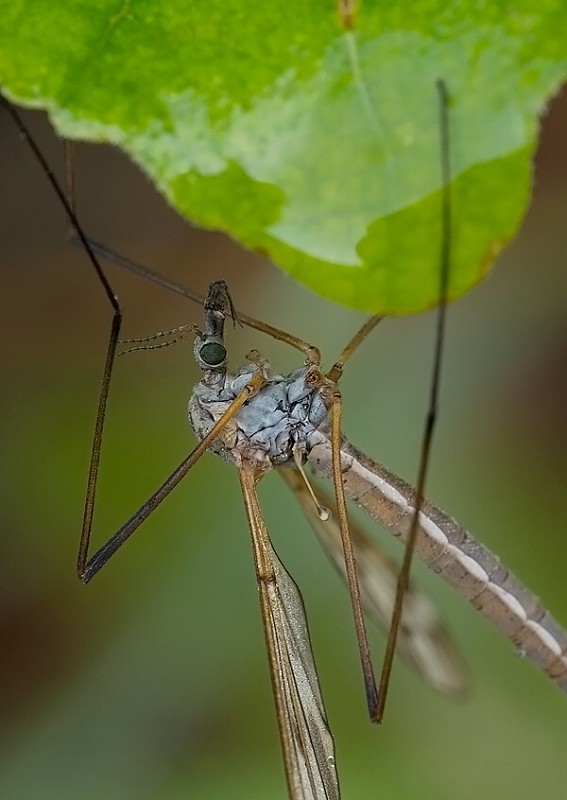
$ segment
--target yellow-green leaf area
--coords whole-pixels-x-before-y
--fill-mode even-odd
[[[564,6],[555,0],[514,5],[434,2],[362,3],[356,9],[354,28],[347,30],[333,2],[276,1],[266,6],[230,0],[156,3],[147,1],[50,3],[15,0],[0,19],[0,82],[8,95],[30,105],[47,108],[61,133],[80,138],[111,141],[127,150],[180,212],[204,227],[221,228],[251,248],[264,253],[306,285],[338,302],[380,313],[412,312],[433,304],[438,296],[441,184],[437,79],[445,81],[450,96],[449,123],[453,204],[451,294],[457,297],[484,276],[498,250],[514,235],[529,202],[532,156],[536,141],[538,115],[565,76],[567,65]]]

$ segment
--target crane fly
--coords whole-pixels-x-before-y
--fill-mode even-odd
[[[422,499],[426,457],[422,461],[417,492],[350,444],[340,430],[341,400],[338,384],[344,365],[379,320],[371,317],[349,343],[329,371],[324,372],[317,347],[236,312],[225,281],[213,281],[204,302],[205,329],[189,324],[182,332],[195,334],[194,354],[204,374],[189,402],[189,417],[200,442],[158,490],[92,557],[88,556],[107,397],[118,344],[122,311],[95,255],[106,252],[86,238],[57,182],[53,182],[108,296],[114,315],[96,424],[77,571],[86,584],[186,474],[205,451],[210,450],[237,467],[251,535],[255,566],[289,794],[294,799],[340,797],[333,743],[320,690],[301,595],[271,544],[256,493],[256,482],[269,470],[276,467],[299,501],[317,535],[349,586],[371,719],[380,717],[384,694],[376,692],[362,610],[387,627],[396,610],[401,621],[400,649],[429,683],[449,693],[459,693],[465,686],[460,660],[427,600],[412,588],[403,605],[395,599],[395,569],[363,531],[346,522],[345,493],[397,537],[415,540],[415,550],[421,558],[491,620],[521,651],[532,658],[562,689],[567,690],[567,634],[498,560],[446,514]],[[247,363],[236,372],[228,371],[223,326],[228,315],[298,349],[304,356],[303,364],[287,376],[277,375],[259,351],[250,352]],[[326,498],[319,489],[316,497],[303,470],[306,464],[334,482],[335,498]],[[155,273],[112,258],[153,280]],[[183,287],[169,285],[194,300],[203,300]],[[407,560],[400,585],[403,591],[409,568]],[[34,149],[50,176],[49,170],[37,148]],[[446,171],[443,186],[449,185]]]

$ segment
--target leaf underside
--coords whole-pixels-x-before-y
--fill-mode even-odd
[[[478,282],[518,227],[530,197],[531,166],[541,110],[566,76],[567,56],[562,2],[516,3],[513,9],[469,2],[365,3],[359,7],[353,28],[348,30],[332,2],[277,1],[267,6],[232,1],[174,0],[165,4],[108,1],[40,4],[31,0],[15,0],[4,9],[0,23],[0,83],[7,96],[29,106],[47,109],[57,130],[66,136],[118,144],[144,169],[176,209],[201,226],[223,229],[253,250],[263,253],[299,280],[330,299],[361,309],[382,313],[410,313],[433,305],[438,297],[440,233],[440,175],[437,79],[445,80],[450,95],[451,191],[454,212],[450,294],[456,298]]]

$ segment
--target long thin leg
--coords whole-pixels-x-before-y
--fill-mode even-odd
[[[103,288],[113,312],[96,416],[88,478],[82,529],[78,552],[77,567],[78,574],[82,578],[86,560],[94,511],[102,441],[110,384],[122,322],[122,313],[117,296],[114,293],[94,253],[90,247],[86,236],[64,191],[44,156],[13,107],[2,98],[3,103],[11,115],[23,138],[28,144],[43,170],[66,212],[68,220],[86,253]]]
[[[450,159],[448,125],[448,98],[446,86],[442,79],[436,83],[439,100],[440,158],[441,172],[441,233],[440,256],[439,297],[433,366],[431,378],[429,401],[421,447],[416,492],[416,502],[398,581],[392,618],[379,685],[379,698],[378,719],[382,720],[387,696],[398,632],[402,618],[403,602],[408,588],[411,565],[419,531],[419,518],[424,499],[425,483],[429,464],[433,434],[438,412],[438,401],[445,334],[450,262],[451,206],[450,199]]]
[[[83,527],[77,565],[77,574],[84,583],[88,583],[95,574],[101,569],[120,547],[137,529],[178,484],[199,458],[219,435],[230,419],[234,416],[244,403],[252,397],[267,381],[262,374],[256,373],[229,406],[210,431],[159,488],[117,532],[87,561],[92,525],[92,509],[88,521],[88,527]]]
[[[88,247],[92,252],[165,289],[181,295],[189,300],[203,306],[206,297],[159,273],[110,250],[103,245],[92,240],[88,240]],[[294,335],[249,316],[238,312],[238,321],[242,324],[266,334],[276,340],[287,344],[305,355],[307,363],[317,365],[321,364],[321,354],[317,347]],[[87,246],[79,239],[76,243],[83,247]]]
[[[122,319],[122,312],[118,301],[93,251],[70,202],[50,166],[14,108],[0,96],[0,98],[12,117],[22,137],[30,147],[65,209],[69,222],[87,255],[111,305],[113,312],[94,430],[82,528],[77,557],[77,574],[85,584],[93,577],[180,481],[238,410],[266,381],[261,374],[255,374],[207,435],[161,486],[138,510],[89,560],[88,555],[95,505],[103,433],[112,372],[115,360]],[[69,186],[73,193],[73,180]]]
[[[340,452],[341,440],[341,417],[342,399],[337,388],[333,394],[331,409],[331,437],[333,457],[333,479],[340,531],[344,556],[346,577],[350,596],[357,640],[364,680],[368,711],[372,722],[377,722],[378,697],[362,605],[360,589],[352,540],[349,531],[347,511],[342,476]]]
[[[367,319],[347,344],[327,374],[327,379],[336,384],[341,378],[344,366],[353,354],[379,322],[385,318],[381,316],[373,316]]]

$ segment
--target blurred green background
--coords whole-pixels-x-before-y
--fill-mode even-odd
[[[110,315],[84,256],[66,243],[64,213],[5,115],[0,118],[1,160],[2,373],[0,578],[0,796],[11,800],[281,798],[286,797],[245,520],[236,474],[209,454],[88,588],[80,585],[74,573],[92,429]],[[536,172],[535,199],[518,239],[505,251],[490,279],[451,308],[441,412],[427,494],[492,549],[567,624],[565,495],[567,486],[567,96],[555,100],[546,118]],[[347,595],[276,475],[261,485],[261,497],[276,546],[304,595],[328,714],[335,735],[343,798],[563,798],[567,781],[567,704],[564,696],[474,611],[418,564],[415,576],[436,598],[470,666],[472,689],[465,701],[453,704],[426,689],[398,663],[384,725],[374,730],[367,721]],[[112,247],[204,292],[211,278],[226,277],[238,308],[317,343],[331,361],[360,322],[360,316],[323,301],[222,236],[192,229],[166,206],[125,158],[107,148],[82,146],[78,154],[80,216],[89,232]],[[184,412],[191,387],[198,377],[189,346],[130,356],[118,365],[105,441],[97,542],[115,530],[194,446]],[[432,316],[387,320],[354,358],[344,379],[345,429],[353,442],[414,482],[431,358]],[[124,336],[141,336],[201,318],[199,310],[181,299],[113,269],[109,270],[126,312]],[[254,345],[283,370],[296,364],[296,355],[251,331],[228,331],[234,362]],[[61,149],[41,114],[26,115],[56,165],[61,165]],[[376,659],[381,658],[382,638],[375,635]]]

